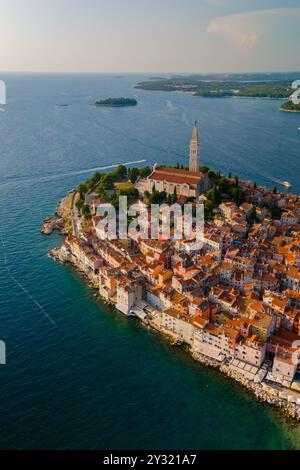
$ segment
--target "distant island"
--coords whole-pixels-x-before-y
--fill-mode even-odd
[[[123,97],[119,98],[109,98],[96,101],[95,104],[97,106],[116,107],[120,107],[135,106],[138,104],[137,100],[133,98],[126,98]]]
[[[288,112],[300,112],[300,104],[295,104],[291,101],[286,101],[288,102],[283,103],[281,107],[280,106],[280,110]]]
[[[180,76],[174,76],[167,78],[150,79],[137,84],[135,88],[139,89],[153,91],[173,91],[189,93],[199,97],[212,97],[216,98],[225,97],[235,97],[264,98],[281,99],[288,98],[292,92],[291,85],[297,74],[292,73],[290,74],[218,74],[202,75]]]

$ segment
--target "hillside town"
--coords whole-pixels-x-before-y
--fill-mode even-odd
[[[132,178],[133,171],[122,174],[122,183],[106,186],[93,184],[89,190],[82,188],[71,194],[72,202],[68,233],[61,248],[53,251],[54,257],[63,262],[70,262],[87,275],[103,300],[112,304],[124,315],[136,317],[149,326],[170,337],[173,343],[187,345],[194,358],[202,362],[226,368],[228,374],[250,383],[256,384],[279,402],[291,403],[296,411],[292,416],[300,418],[300,375],[297,371],[300,355],[300,196],[269,189],[231,175],[226,178],[200,165],[200,144],[196,122],[190,145],[189,168],[156,165]],[[116,189],[140,201],[158,200],[161,194],[166,202],[191,201],[194,205],[200,202],[205,205],[205,227],[200,250],[192,250],[193,240],[142,239],[104,240],[97,235],[97,226],[100,220],[97,209],[104,202],[115,197]]]

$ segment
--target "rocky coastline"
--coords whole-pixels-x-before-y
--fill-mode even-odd
[[[67,235],[68,232],[64,230],[64,219],[60,218],[55,217],[55,218],[48,217],[44,219],[42,228],[41,229],[41,233],[47,235],[51,235],[55,230]]]
[[[227,364],[221,363],[213,359],[195,352],[190,348],[185,348],[193,358],[195,360],[205,366],[214,368],[231,379],[237,382],[255,396],[257,400],[278,408],[291,420],[296,422],[300,422],[300,406],[285,399],[280,397],[280,391],[267,382],[257,383],[248,379],[234,370],[231,370]],[[49,255],[56,261],[62,264],[70,264],[87,280],[90,287],[98,290],[98,284],[92,275],[88,275],[78,264],[74,262],[66,252],[60,248],[55,248],[50,251]],[[174,346],[178,344],[178,340],[177,336],[166,330],[159,328],[149,320],[142,321],[142,323],[163,335]],[[101,298],[98,293],[96,296],[100,303],[105,303],[105,300]],[[113,304],[108,304],[113,306]]]

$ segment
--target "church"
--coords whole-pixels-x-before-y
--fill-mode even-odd
[[[198,197],[211,188],[211,182],[207,175],[199,171],[200,161],[200,153],[199,134],[196,121],[189,147],[189,170],[172,168],[155,164],[152,172],[147,179],[147,189],[150,193],[154,186],[157,191],[163,191],[168,194],[174,194],[176,188],[177,197]]]

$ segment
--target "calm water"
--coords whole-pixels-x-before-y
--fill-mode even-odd
[[[125,318],[96,304],[84,281],[69,268],[60,266],[47,257],[48,250],[62,241],[58,235],[48,238],[39,235],[41,220],[54,211],[57,201],[89,174],[79,174],[81,170],[145,158],[150,163],[161,161],[166,163],[187,162],[187,148],[194,119],[199,121],[202,143],[202,161],[214,168],[253,179],[273,187],[276,181],[290,180],[296,192],[300,192],[299,160],[300,156],[300,115],[277,112],[279,101],[194,99],[186,95],[137,91],[132,88],[137,81],[147,77],[81,76],[10,75],[0,77],[7,81],[8,103],[6,113],[0,113],[0,208],[1,214],[0,239],[0,338],[7,344],[7,364],[0,369],[0,448],[110,449],[161,448],[185,449],[248,448],[300,448],[300,430],[289,426],[279,412],[257,402],[241,388],[216,372],[197,365],[183,352],[171,348],[160,336]],[[139,102],[138,108],[102,109],[91,106],[97,97],[137,95]],[[56,107],[55,103],[68,103],[70,107]]]

